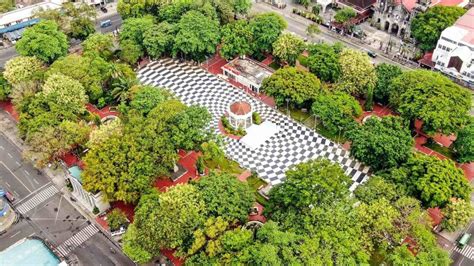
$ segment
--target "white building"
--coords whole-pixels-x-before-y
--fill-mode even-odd
[[[6,13],[0,14],[0,29],[6,27],[30,20],[38,10],[57,9],[61,7],[63,0],[48,0],[43,2],[31,5],[16,9]]]
[[[437,46],[433,53],[432,59],[435,64],[435,69],[455,78],[463,81],[471,85],[474,85],[474,8],[472,8],[456,21],[454,25],[445,29],[442,33],[438,41]]]
[[[100,214],[110,208],[110,204],[105,200],[101,192],[94,194],[87,191],[83,188],[82,183],[81,174],[81,170],[78,166],[74,166],[68,169],[69,174],[68,178],[71,184],[73,189],[72,193],[76,199],[78,199],[81,204],[89,211],[93,212],[94,208],[97,207]]]
[[[271,76],[274,71],[269,67],[261,63],[254,60],[247,58],[243,57],[241,58],[236,58],[228,63],[222,67],[223,74],[228,78],[241,84],[250,89],[255,93],[259,93],[259,89],[262,83],[265,78]]]

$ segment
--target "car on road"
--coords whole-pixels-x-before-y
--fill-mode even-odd
[[[4,197],[11,203],[13,203],[15,200],[15,198],[13,194],[7,190],[2,187],[0,187],[0,197]]]
[[[377,54],[375,52],[368,50],[367,49],[367,53],[370,57],[375,58],[377,57]]]
[[[471,238],[471,234],[467,233],[465,233],[461,235],[457,242],[458,247],[462,249],[463,248],[468,244]]]
[[[112,24],[111,20],[105,20],[100,22],[100,26],[101,28],[105,28],[111,26]]]

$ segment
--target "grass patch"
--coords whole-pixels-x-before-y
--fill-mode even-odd
[[[341,144],[345,143],[348,140],[342,135],[344,134],[335,133],[331,131],[326,128],[321,124],[318,124],[315,129],[319,134],[326,138]]]
[[[427,143],[422,146],[424,146],[445,156],[450,159],[455,160],[455,157],[453,151],[447,147],[442,146],[435,142],[432,142],[428,141]]]
[[[303,66],[307,68],[308,66],[308,58],[302,54],[300,55],[299,55],[297,59],[299,63]]]
[[[251,175],[251,176],[247,178],[247,182],[250,186],[254,192],[256,199],[257,202],[261,204],[265,207],[267,203],[267,201],[263,196],[258,193],[258,189],[262,186],[266,186],[267,184],[266,182],[259,178],[255,175]]]
[[[230,160],[224,157],[223,161],[219,164],[213,161],[205,161],[205,165],[211,170],[214,170],[218,172],[224,172],[238,175],[240,174],[245,170],[240,167],[238,163],[232,160]]]
[[[277,70],[281,68],[280,64],[279,64],[275,61],[273,61],[273,62],[269,64],[269,68],[270,67],[275,70]]]
[[[310,112],[304,112],[300,110],[302,109],[296,109],[290,108],[290,110],[289,110],[291,118],[292,118],[297,121],[303,123],[309,118],[312,116],[308,113]],[[286,107],[280,107],[279,109],[282,113],[287,114],[287,110]]]

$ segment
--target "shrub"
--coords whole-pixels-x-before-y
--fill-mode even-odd
[[[128,223],[127,217],[126,216],[122,211],[118,209],[113,209],[107,216],[107,222],[109,226],[111,232],[121,229],[120,228],[120,227]]]
[[[258,125],[260,125],[262,122],[262,120],[259,114],[260,113],[254,112],[253,111],[252,116],[253,122]]]

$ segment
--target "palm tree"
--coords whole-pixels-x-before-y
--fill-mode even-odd
[[[118,103],[126,101],[129,99],[129,91],[131,87],[138,84],[138,83],[136,79],[131,79],[125,78],[122,75],[112,81],[112,89],[111,94],[115,101],[119,102]]]

